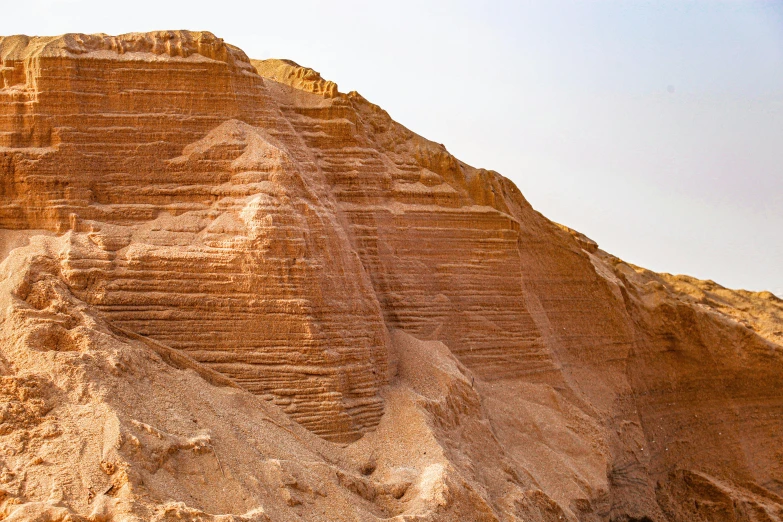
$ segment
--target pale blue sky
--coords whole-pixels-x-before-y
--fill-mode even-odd
[[[628,261],[653,269],[713,279],[726,286],[783,292],[783,1],[642,1],[432,2],[423,1],[369,2],[160,1],[30,0],[3,5],[0,34],[59,34],[65,32],[123,32],[181,28],[209,30],[244,49],[251,57],[284,57],[312,67],[339,84],[341,91],[357,90],[412,130],[446,145],[451,152],[472,165],[494,169],[512,179],[538,211],[585,233],[607,250]]]

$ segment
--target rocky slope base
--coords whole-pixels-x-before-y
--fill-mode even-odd
[[[287,60],[254,61],[210,33],[162,32],[146,34],[0,38],[0,466],[0,520],[70,521],[373,521],[783,521],[783,302],[772,294],[727,290],[714,283],[646,271],[606,254],[587,238],[536,213],[510,181],[495,172],[472,168],[399,124],[355,92],[344,94],[314,71]]]

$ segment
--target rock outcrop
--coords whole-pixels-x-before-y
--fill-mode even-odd
[[[0,256],[0,420],[0,520],[393,520],[783,521],[783,302],[771,294],[727,290],[714,283],[650,272],[621,262],[583,235],[538,215],[507,178],[457,161],[444,147],[414,134],[355,92],[344,94],[314,71],[287,60],[255,61],[210,33],[181,32],[0,38]]]

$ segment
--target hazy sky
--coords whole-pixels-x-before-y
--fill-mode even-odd
[[[783,297],[783,1],[554,1],[342,2],[335,0],[283,2],[215,0],[110,2],[93,0],[31,0],[3,3],[0,34],[58,34],[66,32],[122,32],[185,28],[209,30],[257,58],[284,57],[314,68],[339,85],[342,92],[357,90],[412,130],[445,145],[454,155],[475,166],[494,169],[515,181],[532,205],[548,217],[582,231],[618,257],[651,269],[714,279],[725,286],[772,290]]]

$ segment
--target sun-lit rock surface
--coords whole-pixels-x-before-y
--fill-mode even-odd
[[[783,521],[783,303],[772,294],[734,291],[688,277],[657,274],[621,262],[584,236],[536,214],[513,184],[495,172],[472,168],[453,157],[446,149],[409,131],[355,92],[344,94],[318,73],[288,60],[253,60],[212,34],[179,31],[123,35],[69,35],[51,38],[0,38],[0,256],[0,398],[0,519],[13,520],[410,520]]]
[[[70,232],[60,256],[62,277],[75,294],[118,325],[176,348],[228,375],[253,392],[271,396],[295,418],[319,434],[348,440],[377,423],[382,411],[377,389],[384,382],[387,334],[372,287],[334,211],[332,197],[306,146],[280,114],[244,54],[208,33],[161,33],[121,37],[69,36],[49,41],[13,37],[0,43],[4,64],[27,83],[11,83],[2,93],[4,186],[9,188],[0,210],[4,227]]]

